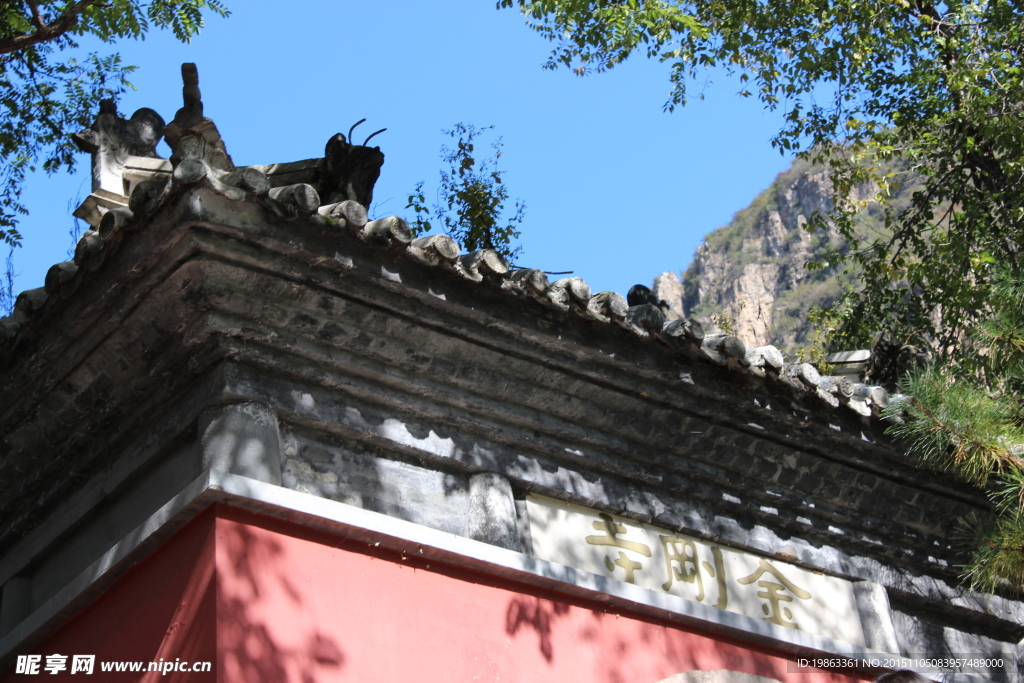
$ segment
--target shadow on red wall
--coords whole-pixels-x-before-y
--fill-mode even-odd
[[[332,683],[346,679],[364,682],[489,680],[543,682],[653,683],[684,671],[726,669],[765,676],[789,683],[848,683],[859,679],[825,672],[788,673],[784,655],[669,622],[617,609],[597,601],[571,597],[490,574],[428,559],[426,555],[388,551],[378,543],[354,540],[220,504],[201,514],[119,579],[95,601],[32,651],[41,654],[97,654],[95,681],[158,683]],[[213,661],[212,673],[105,674],[100,667],[104,661],[150,661]],[[15,675],[12,667],[0,677],[0,683],[21,683],[32,678]],[[65,673],[44,680],[84,680]]]
[[[299,645],[281,642],[273,636],[267,620],[296,612],[305,612],[303,593],[290,580],[288,561],[281,543],[271,536],[255,533],[246,525],[218,520],[218,551],[219,557],[218,596],[219,668],[226,680],[254,683],[284,683],[288,681],[314,683],[324,668],[338,670],[344,667],[345,655],[337,641],[316,629],[301,636]],[[280,610],[277,603],[283,600],[292,604],[288,610]]]

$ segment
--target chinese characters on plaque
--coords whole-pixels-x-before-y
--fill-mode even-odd
[[[780,626],[814,633],[858,645],[865,644],[851,582],[804,569],[778,560],[765,558],[542,496],[530,495],[527,500],[534,553],[537,557],[751,617]]]

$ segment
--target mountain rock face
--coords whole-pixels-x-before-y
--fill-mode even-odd
[[[745,209],[737,213],[729,224],[714,231],[707,236],[680,280],[674,273],[664,273],[654,280],[653,291],[681,315],[696,317],[708,329],[718,331],[726,326],[750,347],[772,344],[789,351],[806,341],[810,328],[806,315],[813,306],[829,306],[839,297],[841,286],[835,270],[809,271],[804,265],[842,244],[834,230],[810,232],[805,227],[815,211],[828,215],[832,207],[832,186],[826,169],[798,160],[792,168],[782,174]],[[865,199],[872,193],[866,188],[857,199]]]

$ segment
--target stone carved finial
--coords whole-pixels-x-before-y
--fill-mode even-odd
[[[115,100],[105,99],[100,102],[100,112],[91,128],[73,134],[72,139],[81,150],[92,154],[92,191],[103,190],[118,195],[124,194],[122,173],[127,157],[136,156],[160,158],[155,149],[163,135],[164,121],[156,111],[148,108],[140,108],[127,120],[118,115]]]
[[[184,127],[189,127],[199,124],[203,118],[203,104],[201,100],[201,92],[199,88],[199,82],[197,66],[193,63],[184,63],[181,68],[183,83],[183,107],[176,112],[175,122]]]
[[[593,319],[603,322],[614,322],[621,325],[625,320],[628,310],[628,305],[626,299],[616,292],[600,292],[593,295],[587,303],[587,311]]]
[[[705,335],[702,325],[695,319],[688,319],[679,318],[672,320],[667,320],[663,325],[659,336],[665,341],[676,348],[695,350],[701,347]]]
[[[230,157],[214,122],[204,116],[196,64],[186,63],[182,65],[183,91],[183,106],[176,114],[174,120],[164,128],[164,134],[172,151],[173,181],[186,184],[195,183],[205,179],[213,189],[232,200],[242,201],[248,192],[266,196],[269,190],[269,181],[263,173],[253,168],[245,167],[237,170]],[[146,192],[152,188],[143,188]]]
[[[547,300],[546,294],[550,285],[545,272],[537,269],[520,269],[513,272],[505,281],[505,287],[511,291],[527,295],[540,300]]]
[[[379,147],[367,147],[369,140],[386,128],[373,133],[360,145],[351,144],[350,140],[355,127],[366,120],[363,119],[349,129],[349,140],[341,133],[334,135],[327,143],[325,150],[325,161],[323,174],[318,189],[319,195],[327,205],[348,200],[355,201],[368,208],[372,201],[373,190],[385,158]]]
[[[591,297],[591,290],[589,284],[581,278],[577,277],[561,278],[550,285],[547,291],[548,300],[557,308],[564,311],[570,310],[574,305],[586,308]]]
[[[459,257],[460,272],[466,277],[474,281],[480,282],[487,278],[500,283],[509,270],[509,266],[505,259],[496,251],[492,249],[484,249],[474,251]]]

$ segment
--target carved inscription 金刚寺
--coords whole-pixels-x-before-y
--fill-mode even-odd
[[[725,610],[738,613],[782,627],[810,632],[862,645],[864,637],[851,582],[846,580],[724,546],[542,496],[530,495],[527,500],[534,556]]]
[[[695,542],[688,539],[661,535],[660,539],[665,553],[668,581],[661,585],[664,590],[669,592],[674,581],[679,580],[697,584],[698,588],[697,601],[703,601],[704,597],[703,581],[700,570],[701,565],[710,578],[717,580],[718,599],[714,606],[720,609],[726,609],[728,604],[728,595],[725,570],[721,550],[715,546],[710,547],[714,561],[714,565],[707,562],[698,560]]]
[[[606,545],[631,550],[646,557],[651,557],[650,548],[643,544],[624,540],[618,536],[626,532],[625,527],[615,522],[611,516],[605,513],[598,513],[602,521],[593,522],[593,526],[596,530],[604,532],[602,536],[586,536],[586,542],[595,545]],[[604,562],[609,572],[615,574],[615,566],[622,568],[625,573],[624,580],[629,583],[634,583],[635,572],[642,569],[643,565],[630,559],[625,553],[620,550],[617,559],[613,560],[606,556]]]
[[[737,579],[738,584],[746,585],[755,582],[763,589],[756,594],[767,601],[762,607],[765,614],[764,620],[789,628],[798,629],[797,624],[791,621],[793,617],[792,611],[788,608],[780,605],[780,602],[792,602],[793,598],[783,592],[787,590],[791,592],[798,598],[804,600],[810,600],[812,595],[796,586],[765,559],[761,559],[758,570],[746,577]],[[766,573],[777,579],[778,583],[765,580],[758,580]]]
[[[728,605],[727,575],[721,549],[715,546],[709,546],[715,564],[699,560],[695,541],[681,537],[659,535],[665,559],[664,568],[668,579],[660,586],[668,593],[676,581],[682,581],[696,586],[695,600],[702,603],[706,597],[702,572],[717,581],[718,597],[713,606],[725,610]],[[765,600],[762,606],[765,621],[796,629],[791,610],[779,603],[793,601],[786,591],[803,600],[811,599],[810,593],[798,587],[767,560],[761,559],[758,569],[748,576],[735,579],[738,584],[747,585],[756,581],[761,590],[755,594]],[[644,564],[631,558],[624,550],[649,558],[652,554],[650,548],[645,544],[623,538],[627,531],[625,525],[617,523],[608,513],[596,513],[601,520],[593,522],[594,528],[603,535],[587,535],[584,540],[589,544],[619,548],[616,559],[605,555],[604,564],[609,573],[617,577],[617,567],[622,570],[622,580],[628,583],[636,583],[636,572],[644,570]],[[766,573],[778,581],[759,580]]]

